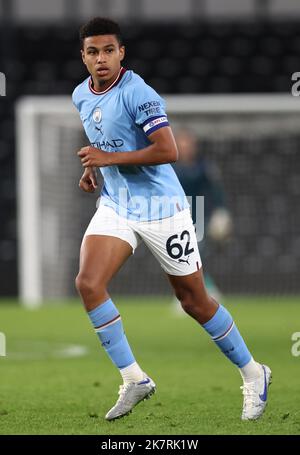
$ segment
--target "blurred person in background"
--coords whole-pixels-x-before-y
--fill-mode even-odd
[[[192,197],[193,205],[192,215],[194,226],[196,222],[195,200],[196,196],[204,196],[204,237],[198,244],[202,259],[206,262],[206,271],[209,266],[209,254],[212,242],[218,245],[219,248],[223,248],[231,237],[233,225],[232,218],[225,202],[225,192],[220,179],[220,173],[216,166],[201,154],[198,139],[195,133],[188,128],[182,127],[175,132],[175,137],[179,153],[179,160],[173,166],[186,195]],[[204,278],[206,288],[211,296],[219,302],[222,300],[222,295],[212,276],[205,271]],[[174,297],[173,302],[180,315],[184,313],[179,301]]]

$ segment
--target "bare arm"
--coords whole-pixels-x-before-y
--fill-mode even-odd
[[[175,140],[171,128],[166,126],[155,131],[148,136],[151,142],[149,146],[139,150],[128,152],[117,152],[109,153],[93,147],[83,147],[78,153],[83,167],[89,167],[93,166],[100,167],[114,165],[153,165],[169,163],[177,161],[178,157],[178,152]]]
[[[164,127],[157,130],[150,135],[149,138],[152,144],[143,149],[132,152],[116,152],[111,155],[111,164],[115,164],[120,165],[124,164],[129,165],[150,165],[163,164],[177,161],[178,157],[178,151],[172,131],[170,127]]]

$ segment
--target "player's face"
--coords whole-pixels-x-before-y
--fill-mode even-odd
[[[85,38],[84,41],[84,47],[81,52],[83,61],[92,77],[95,85],[102,89],[109,85],[116,78],[121,66],[121,62],[123,59],[125,54],[125,50],[124,46],[120,46],[118,41],[115,35],[98,35]]]

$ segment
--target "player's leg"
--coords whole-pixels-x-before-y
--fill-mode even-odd
[[[167,274],[169,280],[173,288],[175,295],[181,304],[183,310],[201,324],[203,324],[213,317],[218,308],[217,302],[209,296],[205,287],[201,268],[200,270],[188,275],[182,276],[178,276]]]
[[[242,417],[243,420],[251,420],[259,418],[262,414],[266,405],[268,387],[271,382],[271,370],[266,365],[261,365],[254,360],[249,351],[238,329],[235,324],[231,315],[225,307],[217,304],[215,300],[208,295],[205,288],[201,270],[186,276],[176,276],[168,275],[168,277],[177,297],[181,302],[184,310],[198,322],[199,322],[228,359],[239,368],[244,384],[242,387],[244,396],[244,401]]]
[[[208,295],[205,287],[201,268],[193,273],[183,276],[167,275],[177,297],[180,300],[184,310],[200,324],[209,334],[225,355],[236,365],[241,369],[250,362],[251,356],[242,338],[239,334],[231,316],[225,308]],[[260,372],[255,362],[253,371],[249,371],[249,374],[255,375]]]
[[[114,364],[119,369],[124,381],[143,380],[143,373],[136,362],[125,335],[120,314],[110,297],[107,290],[107,287],[110,281],[126,260],[132,253],[132,248],[130,244],[120,238],[101,235],[89,235],[84,237],[82,244],[80,256],[80,269],[76,281],[76,286],[91,321],[102,345]]]
[[[135,236],[126,226],[122,226],[115,213],[110,209],[100,208],[92,220],[82,243],[80,257],[80,269],[76,281],[76,286],[86,309],[89,317],[103,347],[122,376],[124,383],[120,390],[120,397],[116,406],[110,410],[106,417],[109,420],[119,417],[128,413],[134,405],[154,392],[155,385],[140,368],[135,359],[126,337],[119,312],[108,294],[107,287],[110,281],[132,253],[137,244]],[[114,232],[112,236],[106,234],[105,232]]]
[[[106,235],[88,235],[83,238],[80,253],[80,263],[79,272],[76,278],[76,287],[81,297],[86,310],[90,312],[100,305],[110,298],[107,289],[108,284],[132,253],[132,248],[130,244],[119,238]]]
[[[222,301],[222,297],[221,293],[217,287],[212,277],[207,273],[203,273],[203,277],[205,289],[207,293],[211,298],[219,303]],[[188,311],[184,309],[182,304],[176,296],[175,292],[172,299],[172,305],[173,313],[180,316],[185,316]],[[205,242],[202,241],[198,243],[199,252],[201,256],[201,260],[203,257],[203,253],[205,257],[207,248],[203,246]]]
[[[185,211],[174,216],[173,224],[167,219],[159,225],[159,223],[151,223],[147,226],[142,226],[140,234],[167,274],[177,297],[180,301],[184,310],[198,322],[208,333],[221,350],[239,369],[244,381],[244,410],[242,418],[247,419],[253,419],[260,416],[265,406],[266,398],[266,391],[269,383],[271,373],[268,367],[262,366],[254,361],[230,314],[224,306],[220,305],[208,295],[204,283],[200,257],[195,233],[189,211]],[[164,225],[168,225],[172,228],[168,231]]]

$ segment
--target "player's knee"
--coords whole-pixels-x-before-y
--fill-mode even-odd
[[[175,294],[179,300],[184,311],[188,314],[194,317],[196,316],[200,316],[205,314],[210,303],[209,297],[207,295],[195,292],[192,290],[184,290]]]
[[[82,297],[87,293],[89,292],[91,287],[91,281],[79,273],[76,277],[75,281],[75,285],[78,292]]]
[[[190,314],[193,308],[194,304],[193,297],[192,299],[192,294],[189,290],[185,289],[178,289],[176,292],[176,296],[177,298],[180,302],[183,309],[186,313]]]
[[[102,293],[104,294],[105,292],[105,286],[100,281],[96,282],[94,278],[83,274],[79,273],[76,278],[75,281],[76,288],[78,292],[84,300],[92,298],[93,296],[97,296]]]
[[[180,301],[183,309],[186,313],[192,316],[194,315],[196,308],[197,310],[197,304],[196,306],[195,302],[190,296],[186,295]]]

